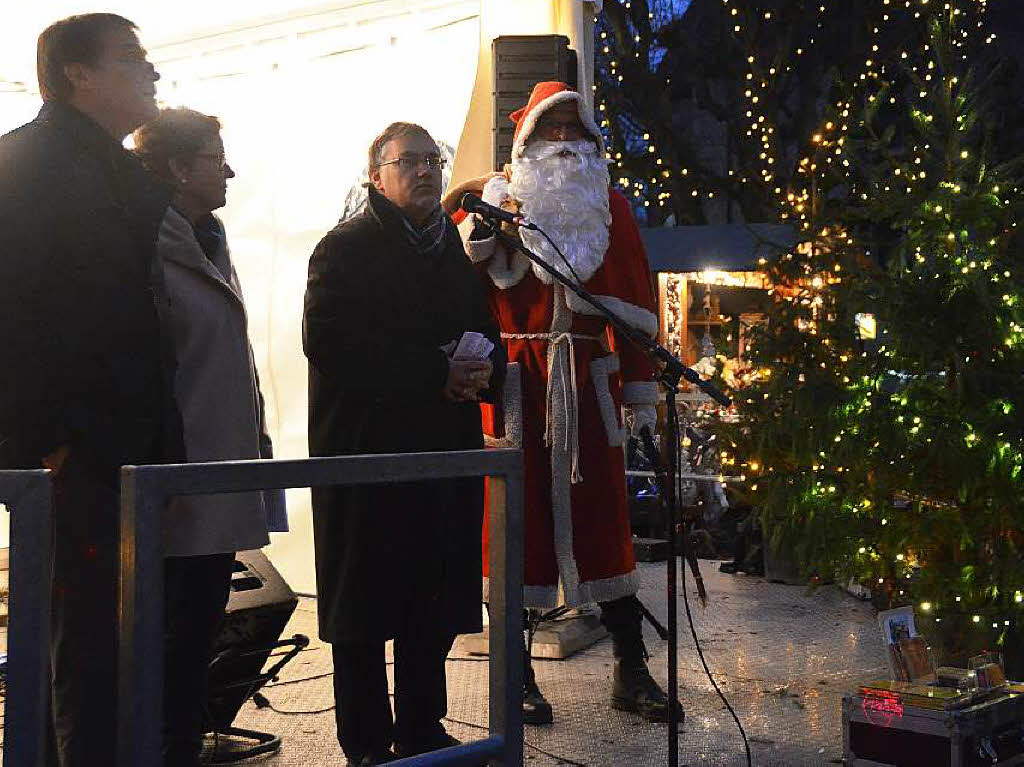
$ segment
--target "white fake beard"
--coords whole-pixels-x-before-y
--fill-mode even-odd
[[[554,240],[581,280],[585,283],[601,265],[608,247],[610,226],[608,161],[601,157],[595,144],[591,140],[569,141],[554,141],[534,140],[527,145],[521,157],[513,159],[509,192],[520,204],[520,211],[525,218],[542,229]],[[520,229],[524,244],[550,265],[566,274],[565,264],[550,243],[538,232]],[[537,265],[532,264],[533,272],[544,284],[551,284],[553,277]]]

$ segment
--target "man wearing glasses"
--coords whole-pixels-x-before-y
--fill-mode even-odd
[[[57,21],[40,34],[37,52],[39,88],[44,103],[36,119],[0,139],[0,437],[0,468],[51,468],[54,472],[54,571],[52,614],[53,707],[58,763],[64,767],[114,765],[116,734],[119,468],[125,464],[144,464],[182,458],[180,419],[172,404],[153,294],[161,288],[155,248],[158,229],[170,196],[120,145],[126,135],[158,113],[154,99],[157,74],[141,47],[132,22],[112,14],[88,14]]]
[[[364,210],[327,233],[310,258],[303,327],[304,350],[310,362],[309,446],[311,456],[477,449],[483,446],[478,401],[494,399],[504,379],[505,359],[496,324],[488,311],[484,291],[466,257],[460,237],[440,205],[442,160],[435,142],[421,126],[395,122],[370,145],[368,199]],[[333,645],[337,734],[351,767],[364,767],[453,745],[441,722],[447,711],[445,660],[456,634],[480,631],[482,479],[426,483],[314,489],[313,502],[320,636]],[[487,337],[494,348],[482,359],[458,359],[450,352],[467,331]],[[394,638],[394,716],[390,706],[384,642]]]

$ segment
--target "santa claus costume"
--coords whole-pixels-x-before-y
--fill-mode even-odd
[[[659,393],[651,365],[639,351],[613,331],[598,310],[554,280],[550,274],[518,252],[508,250],[471,216],[460,225],[469,256],[481,273],[511,361],[518,362],[522,372],[523,444],[525,467],[525,549],[524,602],[527,607],[540,608],[595,602],[602,604],[602,620],[612,634],[617,662],[612,704],[655,721],[667,720],[667,699],[647,671],[639,605],[634,596],[638,589],[626,497],[623,447],[628,435],[621,413],[623,404],[632,408],[636,425],[652,424]],[[634,328],[654,338],[657,332],[654,291],[644,247],[626,198],[610,189],[603,138],[579,94],[561,82],[538,83],[526,107],[511,115],[516,124],[510,170],[486,184],[482,197],[492,204],[510,206],[543,229],[557,245],[568,264],[541,234],[521,230],[524,244],[583,288]],[[552,141],[533,134],[546,111],[566,103],[576,105],[580,141]],[[524,718],[531,723],[551,722],[551,712],[528,665]],[[488,562],[485,521],[484,563]]]

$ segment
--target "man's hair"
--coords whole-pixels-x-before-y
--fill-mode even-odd
[[[40,93],[44,102],[67,103],[72,95],[73,87],[65,72],[65,66],[74,63],[95,67],[104,50],[104,34],[109,30],[118,29],[137,30],[137,26],[127,18],[111,13],[92,13],[72,16],[53,23],[40,34],[37,45],[37,74]]]
[[[370,146],[368,154],[368,173],[372,175],[384,159],[383,155],[386,145],[391,141],[412,134],[419,134],[433,141],[433,138],[427,130],[421,126],[413,123],[403,122],[394,122],[386,127],[383,132],[374,139]]]
[[[156,118],[137,129],[133,135],[135,153],[146,168],[152,173],[168,181],[176,181],[169,162],[173,159],[186,164],[192,163],[206,141],[219,135],[221,128],[220,119],[186,108],[166,108],[161,110]]]

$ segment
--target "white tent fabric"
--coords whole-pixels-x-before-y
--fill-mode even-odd
[[[601,0],[337,0],[329,5],[295,6],[281,0],[249,0],[244,4],[215,0],[108,0],[102,7],[86,0],[15,0],[0,26],[0,135],[32,118],[40,105],[35,84],[35,40],[49,23],[72,14],[99,10],[119,13],[138,23],[141,39],[161,74],[157,97],[164,105],[189,107],[221,117],[227,156],[238,177],[230,182],[227,206],[221,212],[246,296],[250,329],[278,457],[306,456],[306,364],[299,339],[307,260],[319,238],[337,223],[348,193],[364,168],[369,141],[390,121],[403,120],[421,123],[440,141],[458,149],[455,165],[459,178],[484,172],[490,165],[492,75],[490,53],[491,39],[503,34],[565,34],[580,52],[581,84],[591,83],[592,23]],[[268,554],[295,590],[311,594],[315,589],[309,492],[289,491],[290,534],[274,535]],[[0,545],[7,545],[6,514],[0,514]]]
[[[479,42],[479,1],[394,2],[387,0],[259,25],[256,35],[251,25],[175,44],[149,45],[150,55],[161,72],[157,98],[166,105],[184,105],[221,117],[227,157],[238,177],[229,182],[228,205],[221,211],[249,310],[251,335],[268,410],[268,419],[279,457],[306,456],[306,362],[301,350],[301,313],[308,258],[318,240],[337,223],[346,195],[366,164],[366,150],[373,137],[394,119],[418,122],[451,147],[457,144],[469,105]],[[269,554],[288,582],[299,592],[314,592],[311,521],[307,489],[288,492],[291,534],[274,535]],[[0,134],[32,118],[40,102],[31,92],[0,92]],[[138,21],[145,39],[147,16],[134,7],[122,11]],[[66,14],[61,11],[38,23],[33,36],[50,20]],[[0,73],[8,83],[20,77]],[[205,11],[195,10],[196,16],[206,20]]]

